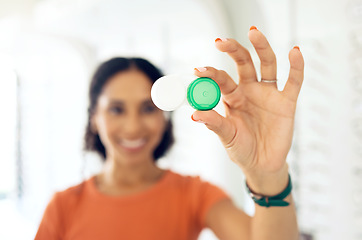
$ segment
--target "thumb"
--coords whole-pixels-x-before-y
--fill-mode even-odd
[[[226,145],[230,143],[233,139],[236,131],[235,128],[230,120],[222,116],[215,111],[213,110],[209,110],[211,111],[195,111],[191,117],[193,121],[201,123],[204,123],[206,127],[217,134],[222,142],[222,143]]]

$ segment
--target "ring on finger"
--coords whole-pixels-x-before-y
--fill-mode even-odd
[[[271,80],[263,79],[262,78],[260,82],[269,83],[276,83],[277,81],[277,79]]]

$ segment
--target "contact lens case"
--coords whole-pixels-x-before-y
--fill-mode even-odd
[[[217,105],[220,100],[221,94],[220,89],[216,82],[210,78],[202,77],[197,79],[193,76],[172,75],[168,75],[158,79],[153,85],[151,91],[151,98],[155,105],[160,109],[166,111],[173,111],[175,110],[187,101],[190,106],[197,110],[204,111],[213,109]]]

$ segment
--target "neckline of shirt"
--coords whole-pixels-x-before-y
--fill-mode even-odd
[[[162,189],[162,188],[168,181],[172,175],[172,171],[166,169],[162,177],[152,186],[143,191],[136,193],[122,196],[110,195],[105,194],[99,191],[96,185],[95,178],[95,176],[91,177],[86,183],[86,184],[90,190],[92,196],[99,198],[106,199],[119,202],[120,201],[124,202],[129,201],[142,200],[147,197],[154,195],[155,192],[157,192]]]

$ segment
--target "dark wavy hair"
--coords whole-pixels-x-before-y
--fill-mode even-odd
[[[93,76],[90,84],[89,93],[88,121],[85,132],[84,141],[84,151],[96,151],[101,157],[104,162],[106,158],[106,153],[105,148],[100,139],[99,135],[92,130],[91,123],[91,119],[95,111],[98,98],[102,91],[104,86],[111,77],[120,72],[135,69],[140,71],[147,75],[153,83],[159,78],[163,76],[160,70],[146,60],[141,58],[124,58],[116,57],[118,58],[113,58],[103,63],[98,67]],[[174,142],[171,119],[169,119],[166,124],[166,128],[161,141],[154,151],[153,156],[156,161],[165,154]]]

